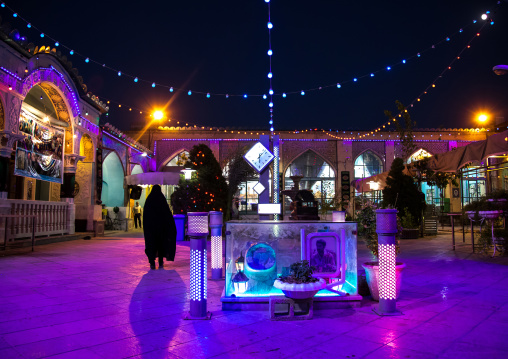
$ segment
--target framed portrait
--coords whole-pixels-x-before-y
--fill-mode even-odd
[[[312,233],[306,236],[306,248],[305,250],[306,258],[312,266],[317,267],[314,272],[317,276],[332,277],[337,277],[340,272],[340,262],[341,242],[337,233],[331,232],[320,232],[318,233]]]
[[[455,198],[460,198],[460,192],[459,188],[452,188],[452,197]]]

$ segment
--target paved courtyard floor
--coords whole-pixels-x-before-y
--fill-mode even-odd
[[[189,245],[178,245],[176,261],[167,265],[164,269],[150,270],[144,252],[142,233],[137,232],[107,237],[37,246],[32,254],[28,249],[11,252],[0,252],[0,358],[144,358],[390,358],[508,358],[508,258],[473,255],[460,241],[456,252],[451,251],[450,234],[402,242],[399,259],[406,263],[401,296],[397,306],[405,315],[396,317],[378,317],[372,310],[373,301],[366,296],[358,308],[315,311],[313,320],[294,322],[271,322],[267,312],[221,312],[220,296],[224,285],[222,281],[208,281],[208,309],[214,313],[210,321],[184,321],[181,315],[188,309]],[[363,244],[359,243],[359,263],[370,260],[370,255]]]

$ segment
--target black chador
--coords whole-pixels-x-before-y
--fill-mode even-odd
[[[149,260],[151,269],[155,269],[155,258],[159,257],[159,267],[163,268],[163,258],[174,262],[176,247],[176,239],[177,231],[173,215],[163,194],[159,185],[154,185],[151,192],[147,198],[144,207],[143,214],[143,226],[145,242],[145,252]]]

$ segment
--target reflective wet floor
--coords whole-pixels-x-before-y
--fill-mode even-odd
[[[456,252],[451,250],[450,234],[403,241],[398,259],[406,263],[401,296],[397,305],[404,315],[395,317],[380,317],[372,311],[373,301],[366,296],[358,308],[315,311],[313,320],[293,322],[271,322],[268,312],[221,312],[220,296],[224,285],[222,281],[208,281],[208,309],[214,313],[210,321],[184,321],[181,316],[188,308],[189,244],[178,245],[176,260],[162,269],[150,270],[145,254],[141,231],[129,234],[117,233],[113,236],[38,246],[33,253],[26,249],[0,258],[0,358],[190,358],[504,358],[508,358],[508,257],[472,255],[470,246],[459,241]],[[361,242],[359,248],[359,264],[372,258]]]

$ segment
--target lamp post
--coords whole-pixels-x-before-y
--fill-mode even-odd
[[[222,279],[222,236],[223,216],[222,212],[218,211],[209,211],[210,218],[211,238],[211,257],[212,279],[217,280]]]
[[[185,319],[210,319],[211,313],[207,311],[207,264],[206,241],[208,234],[208,212],[188,212],[188,234],[190,238],[190,311],[186,314]]]

